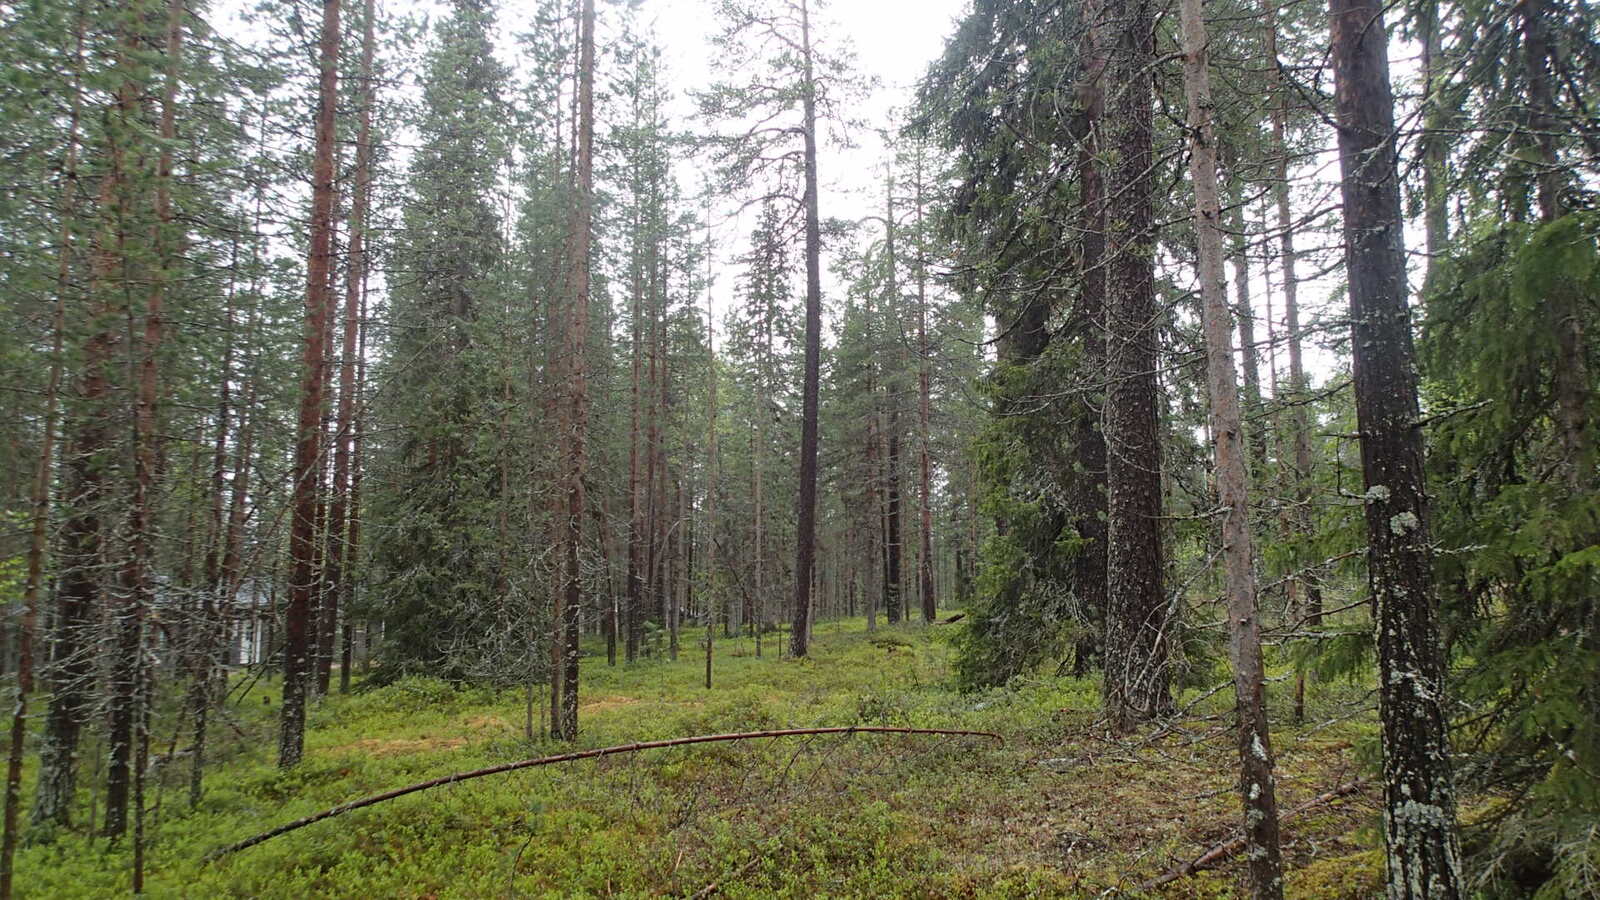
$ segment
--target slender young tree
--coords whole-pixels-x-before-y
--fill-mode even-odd
[[[707,508],[707,532],[710,536],[708,547],[707,577],[705,599],[707,609],[705,643],[705,688],[711,690],[713,682],[713,656],[718,589],[716,533],[719,468],[717,423],[718,409],[715,337],[711,298],[708,280],[706,304],[707,370],[708,389],[707,426],[707,467],[708,471]]]
[[[1444,707],[1445,673],[1433,579],[1413,338],[1411,330],[1387,38],[1381,5],[1373,0],[1330,0],[1333,66],[1352,335],[1353,368],[1365,493],[1368,577],[1375,608],[1384,781],[1384,823],[1390,900],[1451,900],[1464,895],[1447,724]]]
[[[1249,524],[1249,475],[1232,342],[1234,324],[1225,281],[1223,232],[1209,58],[1209,38],[1201,0],[1180,0],[1194,214],[1218,495],[1223,516],[1221,528],[1227,600],[1226,605],[1233,667],[1240,766],[1240,794],[1243,806],[1252,895],[1260,900],[1283,897],[1283,872],[1280,847],[1272,746],[1268,729],[1253,542]]]
[[[1312,531],[1311,480],[1313,463],[1309,412],[1309,384],[1304,364],[1303,333],[1301,326],[1295,236],[1296,224],[1291,205],[1288,136],[1291,96],[1283,75],[1278,46],[1277,3],[1268,3],[1264,11],[1265,47],[1271,65],[1270,152],[1273,168],[1272,195],[1278,233],[1278,253],[1284,310],[1289,369],[1288,402],[1293,457],[1292,484],[1293,507],[1286,522],[1291,538],[1308,536]],[[1300,573],[1289,582],[1292,604],[1307,626],[1316,627],[1321,621],[1321,587],[1313,573]],[[1303,723],[1305,714],[1306,673],[1296,672],[1293,720]]]

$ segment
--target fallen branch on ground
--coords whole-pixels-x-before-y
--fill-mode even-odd
[[[1186,863],[1140,885],[1139,891],[1149,891],[1174,881],[1187,877],[1227,859],[1246,847],[1248,841],[1243,834],[1237,834],[1232,837],[1213,846],[1200,856]],[[1367,779],[1359,779],[1337,787],[1310,800],[1281,815],[1278,821],[1285,822],[1313,808],[1360,791],[1368,784]]]
[[[449,775],[348,802],[289,823],[211,852],[204,859],[209,862],[281,835],[338,815],[432,788],[501,773],[565,762],[682,745],[780,737],[831,734],[888,733],[986,737],[1004,742],[998,734],[981,731],[863,725],[775,730],[704,735],[612,746],[512,762],[477,770]]]

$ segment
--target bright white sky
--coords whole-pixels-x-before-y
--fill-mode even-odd
[[[819,154],[820,204],[823,217],[857,220],[880,211],[885,150],[874,129],[897,124],[895,112],[909,107],[917,82],[943,50],[945,40],[970,5],[970,0],[839,0],[813,12],[814,41],[833,49],[846,44],[855,50],[857,74],[877,82],[867,101],[850,113],[867,125],[849,136],[855,146],[844,150],[824,144]],[[733,74],[717,70],[708,38],[718,28],[714,0],[643,0],[639,4],[640,24],[654,27],[662,48],[676,103],[671,114],[678,124],[688,124],[693,111],[688,94]],[[747,217],[729,220],[714,212],[719,273],[728,273],[727,260],[740,254],[752,223]],[[733,278],[718,274],[713,289],[713,302],[718,311],[718,327],[733,285]],[[678,170],[684,190],[697,191],[701,180],[690,164]],[[608,5],[600,8],[600,16],[617,15],[617,9]],[[502,9],[502,21],[509,26],[510,6]]]
[[[897,111],[908,108],[916,85],[970,6],[969,0],[814,0],[827,4],[813,11],[814,41],[830,50],[845,45],[854,50],[857,74],[876,83],[867,99],[849,114],[866,125],[849,135],[855,146],[843,149],[824,141],[819,166],[822,181],[821,210],[824,217],[858,221],[881,212],[884,148],[876,129],[901,124]],[[674,96],[667,115],[676,128],[698,127],[690,94],[720,79],[737,80],[737,74],[718,69],[709,37],[718,27],[716,0],[599,0],[598,40],[603,44],[618,32],[627,2],[635,8],[640,32],[655,34],[664,54],[666,81]],[[743,253],[752,218],[731,216],[739,198],[728,198],[713,209],[714,277],[711,297],[719,330],[734,287],[732,260]],[[529,28],[532,16],[518,0],[501,0],[498,17],[504,61],[516,66],[511,36]],[[388,13],[443,13],[440,0],[378,0]],[[238,23],[237,14],[250,0],[220,0],[220,18],[235,20],[224,28],[261,39],[259,28]],[[677,174],[686,197],[694,197],[704,182],[691,159],[679,165]],[[1323,348],[1309,346],[1308,363],[1318,381],[1335,367],[1335,361]],[[1337,171],[1334,156],[1323,154],[1311,179],[1325,193]],[[1309,282],[1302,285],[1302,302],[1314,312],[1333,286]],[[824,302],[837,303],[840,291],[827,269],[830,259],[824,258]],[[1252,278],[1257,305],[1262,303],[1266,287],[1259,264]],[[1406,54],[1401,52],[1398,73],[1404,79],[1407,68]],[[1258,340],[1265,339],[1264,323],[1258,322]]]

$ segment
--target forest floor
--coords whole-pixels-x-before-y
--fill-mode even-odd
[[[902,626],[869,635],[860,620],[819,625],[809,660],[776,659],[774,639],[756,659],[750,639],[717,641],[713,689],[706,690],[699,634],[674,663],[659,658],[609,668],[602,653],[584,658],[579,748],[717,732],[859,724],[990,730],[1005,739],[886,734],[778,738],[662,749],[515,772],[437,788],[324,821],[214,862],[202,861],[214,848],[345,801],[430,778],[569,749],[524,737],[525,696],[521,690],[464,689],[421,679],[317,702],[310,713],[305,763],[286,774],[275,769],[277,682],[236,690],[218,723],[204,801],[188,807],[186,736],[173,737],[176,708],[157,718],[152,754],[180,751],[169,763],[157,762],[149,789],[147,892],[156,897],[379,898],[645,896],[708,897],[1230,897],[1242,893],[1240,858],[1142,894],[1138,886],[1233,835],[1240,818],[1227,691],[1189,691],[1187,716],[1137,735],[1114,739],[1097,720],[1099,682],[1047,677],[980,694],[958,694],[949,685],[947,627]],[[1375,895],[1381,877],[1375,788],[1310,808],[1284,825],[1288,894],[1309,899]],[[1286,728],[1287,709],[1274,705],[1281,808],[1288,810],[1367,773],[1372,749],[1371,715],[1338,713],[1365,704],[1358,688],[1329,684],[1315,691],[1309,726]],[[20,852],[17,882],[24,897],[101,897],[127,893],[131,854],[75,833]]]

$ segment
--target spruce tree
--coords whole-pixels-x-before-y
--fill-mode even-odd
[[[408,193],[393,251],[390,339],[377,377],[384,386],[377,427],[393,431],[374,450],[374,482],[368,494],[372,517],[391,525],[369,533],[376,588],[386,599],[384,661],[375,677],[386,681],[417,672],[460,680],[480,673],[491,625],[503,614],[495,517],[498,482],[496,408],[501,392],[494,369],[494,329],[503,324],[502,224],[493,190],[506,153],[505,112],[506,71],[493,54],[494,6],[479,0],[461,0],[436,24],[426,62],[422,108],[417,124],[421,140],[408,174]]]

